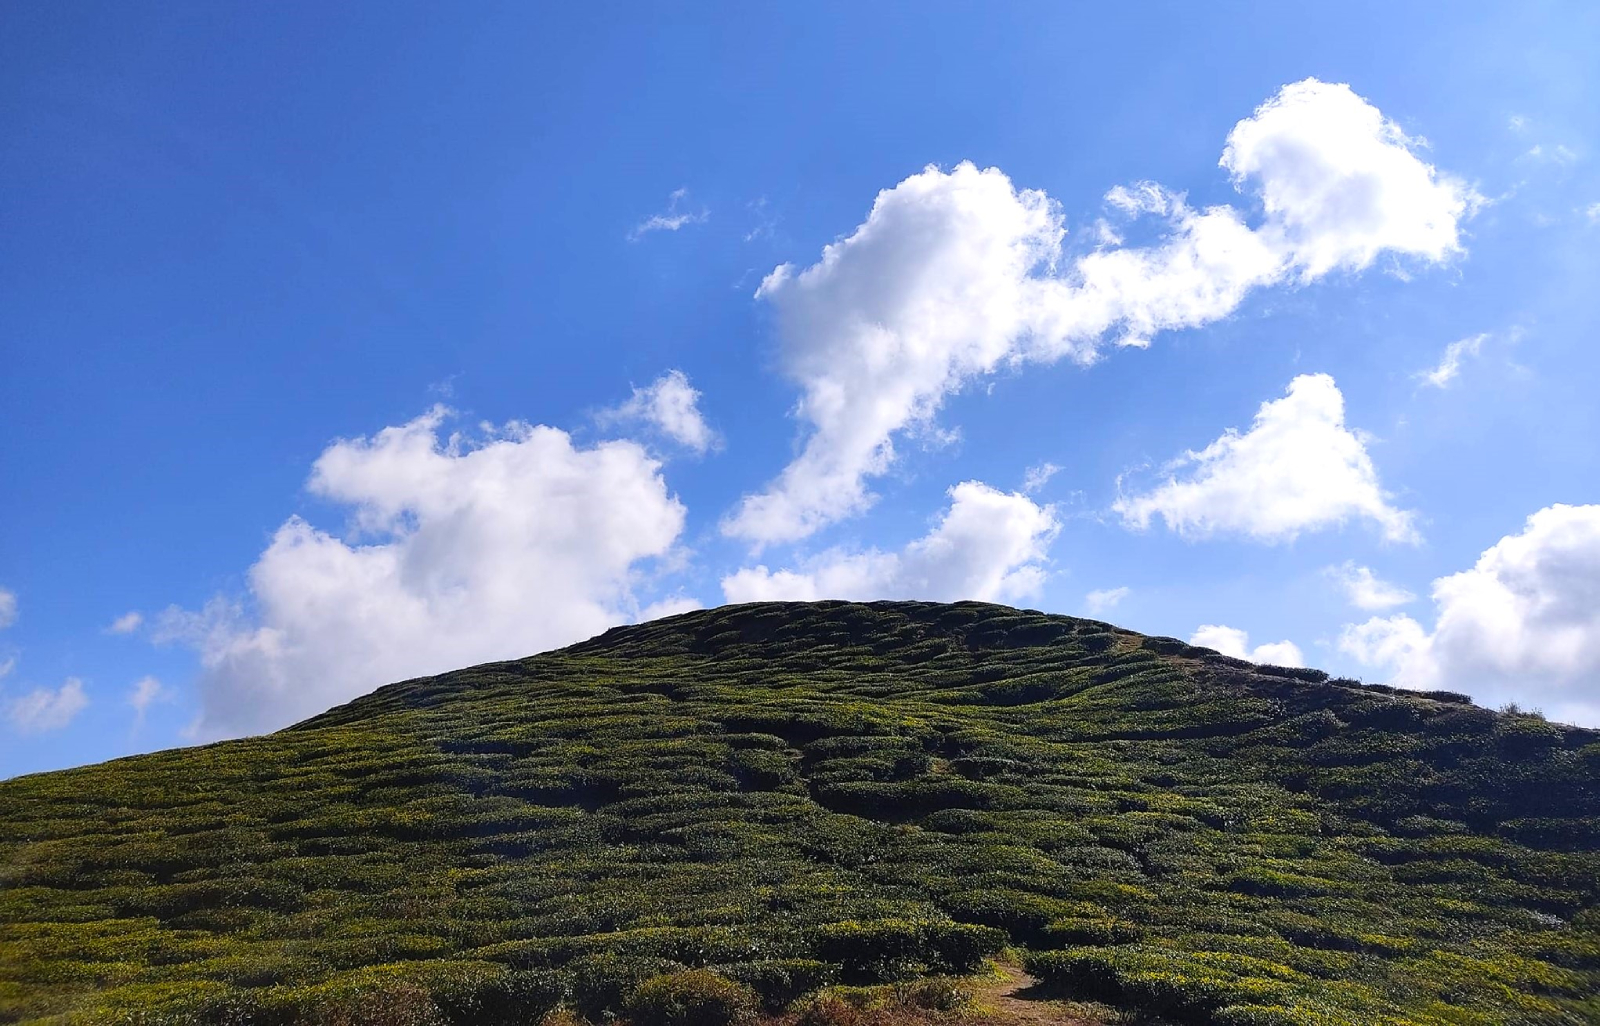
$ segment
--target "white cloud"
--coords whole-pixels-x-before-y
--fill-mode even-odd
[[[119,635],[131,634],[143,624],[143,615],[137,611],[130,611],[116,618],[105,630],[109,633]]]
[[[1069,358],[1086,365],[1096,359],[1104,339],[1143,347],[1159,332],[1209,324],[1232,313],[1254,288],[1290,280],[1304,283],[1336,269],[1360,270],[1384,253],[1438,262],[1459,251],[1458,220],[1475,209],[1477,195],[1416,157],[1411,139],[1347,87],[1308,80],[1287,87],[1232,130],[1221,162],[1239,187],[1259,197],[1266,215],[1253,229],[1232,206],[1191,209],[1182,197],[1150,182],[1111,190],[1106,203],[1126,215],[1164,217],[1167,232],[1151,246],[1122,249],[1108,226],[1101,247],[1070,260],[1061,245],[1066,229],[1058,205],[1040,190],[1017,189],[1003,171],[962,163],[947,172],[931,166],[879,194],[866,220],[803,271],[785,263],[766,277],[757,293],[775,312],[784,370],[801,388],[796,413],[811,429],[801,452],[762,493],[747,496],[723,525],[724,533],[760,544],[796,540],[873,504],[868,482],[893,464],[898,436],[929,427],[947,395],[1004,366]]]
[[[41,687],[8,702],[5,710],[6,716],[15,730],[24,733],[42,733],[61,729],[69,725],[90,702],[83,689],[82,681],[77,678],[67,678],[60,688],[53,690]]]
[[[1183,470],[1144,495],[1120,496],[1112,506],[1128,525],[1143,530],[1157,514],[1170,529],[1191,537],[1235,532],[1268,542],[1290,541],[1304,531],[1337,526],[1354,517],[1374,521],[1389,541],[1418,541],[1412,514],[1393,507],[1382,489],[1362,436],[1345,427],[1343,397],[1330,375],[1301,375],[1291,381],[1284,398],[1263,403],[1247,433],[1230,429],[1203,450],[1182,455],[1168,469]]]
[[[1478,355],[1483,344],[1489,337],[1486,332],[1466,337],[1448,344],[1438,365],[1430,370],[1418,372],[1415,376],[1433,387],[1444,389],[1458,376],[1464,359],[1470,356],[1474,357]]]
[[[1212,649],[1225,655],[1261,664],[1291,667],[1305,666],[1303,655],[1299,647],[1287,640],[1259,645],[1253,649],[1249,648],[1247,631],[1222,625],[1201,625],[1191,637],[1190,644]]]
[[[0,630],[7,628],[16,621],[18,613],[18,603],[15,594],[8,589],[0,588]],[[0,661],[0,681],[8,676],[15,669],[17,657],[13,654]]]
[[[691,385],[686,375],[681,370],[670,370],[646,388],[634,388],[630,399],[619,407],[601,412],[601,422],[633,421],[649,424],[667,437],[701,455],[720,444],[720,440],[704,419],[698,407],[701,393]]]
[[[722,580],[725,598],[731,602],[836,598],[1014,601],[1037,593],[1046,575],[1042,562],[1059,527],[1052,507],[1038,505],[1021,493],[1005,493],[973,480],[950,488],[951,505],[935,528],[897,553],[830,551],[803,563],[800,570],[769,570],[765,565],[742,569]]]
[[[439,436],[448,411],[439,406],[410,423],[328,446],[314,465],[308,488],[321,497],[351,507],[354,536],[341,540],[295,517],[284,523],[248,574],[250,612],[221,598],[200,613],[168,611],[161,635],[188,639],[201,653],[199,736],[236,735],[284,725],[393,680],[446,671],[482,661],[519,657],[587,637],[632,616],[634,602],[629,583],[638,562],[669,553],[684,524],[685,508],[668,493],[657,462],[634,442],[616,441],[579,449],[563,430],[514,422],[474,442],[458,434]]]
[[[1029,494],[1037,493],[1063,468],[1051,462],[1044,462],[1027,469],[1024,476],[1023,491]]]
[[[1118,185],[1109,190],[1104,198],[1107,203],[1128,215],[1153,214],[1164,215],[1183,209],[1183,198],[1170,193],[1156,182],[1144,181],[1135,183],[1131,187]]]
[[[636,241],[648,233],[659,231],[676,231],[688,225],[703,223],[709,218],[709,210],[703,207],[698,211],[686,211],[679,208],[689,194],[687,188],[680,188],[669,194],[669,202],[665,211],[651,216],[634,227],[628,235],[629,241]]]
[[[1525,129],[1527,125],[1527,118],[1519,114],[1513,114],[1508,119],[1508,128],[1512,131],[1519,132]]]
[[[643,622],[693,611],[704,608],[699,600],[683,595],[674,595],[657,601],[641,608],[637,620]]]
[[[1416,596],[1408,590],[1378,578],[1370,568],[1347,561],[1340,566],[1328,567],[1324,572],[1338,583],[1350,603],[1360,609],[1373,611],[1386,609],[1414,601]]]
[[[1085,597],[1084,601],[1086,609],[1093,615],[1098,615],[1114,608],[1130,593],[1130,588],[1124,586],[1115,588],[1090,591]]]
[[[1409,686],[1430,688],[1433,682],[1422,678],[1433,675],[1431,667],[1426,669],[1417,661],[1426,659],[1429,640],[1427,631],[1410,616],[1401,614],[1387,617],[1373,617],[1364,623],[1344,625],[1338,640],[1338,648],[1364,664],[1392,668],[1398,672],[1402,666],[1412,670],[1404,675]]]
[[[1286,87],[1230,132],[1221,162],[1239,184],[1254,182],[1266,212],[1263,229],[1306,281],[1335,269],[1363,270],[1385,251],[1439,261],[1460,250],[1458,223],[1483,201],[1470,187],[1416,157],[1415,141],[1347,86],[1310,79]]]
[[[763,196],[746,204],[755,221],[754,225],[742,238],[747,243],[772,235],[780,222],[781,218],[771,211],[768,199]]]
[[[1542,144],[1536,144],[1524,153],[1520,159],[1535,162],[1565,165],[1575,162],[1578,158],[1578,154],[1565,145],[1557,144],[1547,148]]]
[[[1592,225],[1600,225],[1600,202],[1596,202],[1589,205],[1585,210],[1585,215],[1588,221]]]
[[[1560,718],[1600,725],[1600,505],[1573,506],[1557,504],[1530,515],[1520,534],[1506,536],[1482,553],[1473,568],[1435,580],[1431,589],[1436,614],[1431,632],[1409,617],[1378,618],[1344,628],[1339,647],[1361,661],[1387,670],[1394,682],[1407,687],[1461,690],[1492,706],[1511,701],[1543,707]]]
[[[142,723],[148,709],[153,703],[171,700],[172,694],[155,676],[146,676],[133,683],[126,702],[135,709],[136,723]]]

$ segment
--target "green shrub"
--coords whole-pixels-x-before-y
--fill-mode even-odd
[[[825,925],[815,932],[813,942],[820,959],[841,965],[846,979],[871,982],[903,979],[914,975],[924,962],[925,948],[923,923],[901,919],[886,919],[874,921],[845,921]]]
[[[755,992],[711,971],[695,969],[656,976],[641,983],[627,1000],[626,1009],[632,1026],[739,1026],[754,1019],[757,1003]]]
[[[893,994],[896,1003],[906,1007],[942,1012],[949,1012],[966,1008],[973,1003],[973,992],[965,983],[949,977],[938,976],[924,978],[896,985]]]
[[[814,959],[780,959],[753,962],[737,963],[718,968],[720,972],[739,983],[749,987],[758,995],[764,1010],[779,1011],[805,995],[836,981],[839,967]]]
[[[521,1026],[538,1020],[555,1009],[569,997],[569,979],[565,973],[548,970],[486,972],[477,970],[457,974],[431,987],[433,1001],[452,1026]]]
[[[956,923],[931,923],[924,926],[924,948],[926,960],[935,970],[960,974],[968,973],[978,968],[984,958],[997,953],[1006,947],[1009,938],[1003,931],[988,927]]]
[[[802,1004],[795,1016],[794,1026],[865,1026],[866,1017],[860,1009],[834,994],[815,995]]]
[[[1211,1016],[1211,1021],[1217,1026],[1365,1026],[1370,1020],[1353,1018],[1302,1007],[1249,1005],[1232,1005],[1219,1010]]]
[[[1052,978],[1167,1019],[1245,1024],[1382,1023],[1428,1026],[1595,1021],[1600,967],[1600,733],[1430,695],[1277,672],[1099,624],[976,603],[818,603],[733,606],[620,629],[572,649],[388,686],[285,732],[0,782],[0,1021],[295,1026],[392,1014],[449,1023],[530,1023],[563,998],[598,1021],[620,1013],[645,978],[704,966],[756,992],[765,1008],[839,1009],[803,995],[838,982],[866,985],[971,971],[1006,943],[1058,949]],[[878,986],[857,992],[871,1026],[927,1021],[945,1013],[887,1004]]]
[[[621,1014],[635,990],[645,980],[683,969],[681,963],[659,958],[603,954],[585,956],[575,960],[569,966],[572,976],[572,1000],[577,1010],[590,1020],[599,1020],[607,1014]]]

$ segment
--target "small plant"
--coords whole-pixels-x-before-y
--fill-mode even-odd
[[[794,1026],[863,1026],[865,1016],[861,1009],[833,994],[823,994],[814,996],[802,1003],[794,1019]]]
[[[973,997],[972,990],[961,981],[953,978],[940,976],[926,978],[894,985],[892,993],[894,1003],[902,1007],[949,1013],[972,1005]]]
[[[784,959],[736,964],[721,968],[730,978],[751,988],[758,996],[764,1009],[771,1012],[780,1011],[805,995],[833,982],[837,974],[835,966],[813,959]]]
[[[636,987],[626,1006],[627,1015],[634,1026],[738,1026],[751,1022],[755,1018],[756,996],[751,990],[707,970],[688,970],[656,976]]]

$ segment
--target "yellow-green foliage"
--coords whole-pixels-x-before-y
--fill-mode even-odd
[[[729,994],[734,1022],[756,1001],[773,1011],[823,986],[886,984],[948,1004],[960,989],[916,980],[968,972],[1006,945],[1028,947],[1031,970],[1071,996],[1189,1023],[1246,1026],[1557,1024],[1600,1021],[1600,736],[1521,715],[1494,714],[1447,693],[1415,695],[1240,661],[1092,622],[983,605],[817,603],[740,605],[622,629],[562,652],[397,684],[278,734],[0,782],[0,1021],[434,1026],[533,1023],[558,1010],[675,1022],[679,1007]]]
[[[640,984],[627,999],[626,1009],[631,1026],[736,1026],[754,1021],[757,1002],[754,992],[719,975],[703,969],[689,969],[653,977]]]

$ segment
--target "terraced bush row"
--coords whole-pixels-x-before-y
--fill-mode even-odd
[[[1190,1023],[1286,1022],[1462,1024],[1600,1022],[1600,736],[1530,716],[1483,711],[1450,694],[1419,696],[1262,667],[1097,623],[978,604],[822,604],[733,606],[619,630],[563,652],[397,684],[275,735],[0,782],[0,1021],[340,1022],[377,1006],[432,1022],[532,1021],[557,1004],[593,1016],[625,1014],[638,987],[662,973],[711,971],[772,1011],[824,985],[903,981],[970,970],[1008,943],[1031,949],[1034,970],[1080,998],[1112,1001]]]

